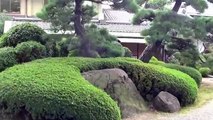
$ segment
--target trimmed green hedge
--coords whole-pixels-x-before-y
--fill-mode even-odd
[[[199,69],[199,72],[203,75],[201,76],[206,77],[211,73],[211,69],[207,67],[203,67]]]
[[[4,70],[9,67],[13,66],[13,65],[17,64],[16,60],[16,56],[14,48],[8,47],[4,47],[6,48],[0,48],[0,72]]]
[[[191,77],[186,74],[176,70],[163,67],[157,65],[147,64],[135,59],[129,58],[114,58],[106,59],[108,58],[103,59],[99,58],[100,59],[84,58],[57,58],[53,59],[46,59],[35,61],[36,62],[41,63],[39,62],[46,63],[57,63],[59,62],[67,66],[69,65],[73,65],[79,68],[82,72],[91,70],[95,70],[109,68],[120,68],[127,72],[129,76],[133,81],[143,97],[148,100],[152,100],[159,92],[163,91],[167,91],[172,94],[178,98],[182,106],[184,106],[190,104],[194,102],[197,96],[197,91],[198,89],[196,83]]]
[[[88,82],[81,76],[80,72],[94,70],[109,68],[120,68],[127,72],[129,76],[133,81],[143,97],[151,101],[160,91],[167,91],[178,98],[182,106],[190,104],[194,102],[197,96],[197,86],[194,80],[189,76],[179,71],[155,65],[143,63],[138,60],[130,58],[104,58],[106,59],[82,58],[77,57],[75,58],[52,58],[42,59],[20,65],[15,66],[0,73],[0,108],[4,111],[6,111],[13,115],[24,111],[30,114],[30,119],[35,120],[45,120],[49,119],[54,120],[70,120],[68,119],[77,120],[121,120],[120,111],[116,103],[107,95],[103,91],[96,88]]]
[[[66,64],[60,64],[60,60],[56,62],[48,63],[28,63],[20,65],[15,66],[4,71],[0,75],[0,105],[2,110],[13,115],[13,114],[18,113],[25,111],[24,113],[29,113],[30,115],[28,119],[37,120],[121,120],[120,111],[116,103],[103,91],[98,89],[92,85],[81,76],[79,69],[71,65],[67,66]],[[58,59],[48,59],[54,61]]]
[[[22,42],[31,41],[29,40],[34,40],[44,45],[46,43],[44,39],[43,40],[43,35],[45,35],[44,29],[43,31],[40,27],[39,27],[35,25],[28,23],[22,23],[24,24],[20,24],[13,27],[6,33],[2,36],[1,35],[0,42],[0,47],[11,46],[15,47],[18,44]]]
[[[168,64],[161,61],[157,61],[153,59],[152,60],[150,63],[153,64],[163,66],[167,68],[169,68],[181,71],[182,72],[187,74],[195,80],[198,86],[199,87],[202,81],[202,77],[201,73],[197,70],[191,67],[183,66],[175,64],[169,64],[168,62]]]

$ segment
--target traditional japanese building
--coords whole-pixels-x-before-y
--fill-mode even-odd
[[[9,15],[14,16],[35,16],[37,12],[39,12],[42,8],[48,1],[49,0],[0,0],[0,12],[3,12]]]

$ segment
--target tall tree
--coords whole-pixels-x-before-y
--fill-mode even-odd
[[[137,12],[133,21],[134,24],[138,24],[144,21],[145,20],[152,20],[152,23],[150,28],[142,32],[143,36],[148,36],[146,38],[149,44],[146,48],[142,54],[140,59],[145,62],[149,62],[152,56],[156,56],[155,55],[160,48],[161,46],[166,44],[174,38],[189,39],[202,39],[206,36],[206,32],[204,28],[203,22],[198,19],[192,19],[186,16],[184,16],[177,14],[183,1],[181,0],[176,0],[174,5],[172,9],[170,10],[159,10],[151,11],[153,10],[141,9],[138,13]],[[207,8],[207,4],[205,0],[190,0],[184,2],[188,5],[190,5],[193,7],[198,11],[202,12]]]
[[[105,53],[109,53],[114,55],[112,56],[123,56],[122,51],[126,51],[125,50],[122,46],[120,46],[118,42],[116,44],[116,39],[112,36],[108,34],[105,30],[101,30],[97,31],[98,28],[93,27],[95,26],[90,27],[86,27],[86,23],[89,23],[92,18],[96,14],[94,11],[92,6],[83,5],[83,4],[85,0],[49,0],[49,4],[44,7],[41,13],[40,12],[37,16],[48,22],[51,22],[55,29],[56,30],[62,30],[67,31],[67,30],[71,31],[75,31],[75,33],[74,33],[78,38],[80,42],[79,47],[79,51],[78,51],[81,56],[88,57],[92,57],[99,56],[99,54],[97,53],[102,53],[101,57],[105,57],[108,56],[103,54]],[[104,47],[101,43],[102,48],[101,48],[93,45],[95,40],[93,39],[97,39],[102,40],[102,42],[106,44]],[[86,0],[96,3],[101,4],[101,3],[106,0]],[[117,48],[117,50],[116,50],[111,47]],[[91,34],[94,34],[92,38]],[[96,51],[94,50],[99,50],[98,52]],[[111,50],[109,49],[112,48]]]

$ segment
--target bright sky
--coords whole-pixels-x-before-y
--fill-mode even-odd
[[[208,5],[208,9],[206,9],[204,13],[201,13],[201,15],[209,16],[213,16],[213,4],[208,2],[207,1]],[[186,13],[189,14],[198,14],[198,13],[193,7],[189,6],[186,8]],[[181,13],[183,9],[180,9],[179,13]]]

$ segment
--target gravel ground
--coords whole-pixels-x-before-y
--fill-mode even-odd
[[[149,112],[133,116],[133,117],[126,119],[123,120],[213,120],[213,100],[211,100],[203,106],[202,107],[191,110],[189,112],[185,113],[165,113],[153,112]],[[213,85],[213,78],[204,78],[202,84],[209,85]]]

